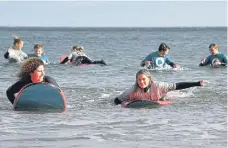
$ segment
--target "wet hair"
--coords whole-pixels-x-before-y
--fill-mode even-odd
[[[164,43],[161,43],[158,49],[159,53],[161,51],[165,51],[169,49],[170,49],[168,45]]]
[[[82,46],[73,46],[72,49],[74,51],[80,51],[80,52],[84,50],[84,47]]]
[[[35,44],[34,46],[34,50],[35,49],[43,48],[43,45],[41,44]]]
[[[139,88],[138,83],[138,82],[137,79],[138,81],[138,76],[142,74],[146,75],[152,82],[152,77],[149,71],[149,70],[146,69],[143,69],[139,70],[136,74],[136,80],[135,85],[135,89]]]
[[[79,46],[78,49],[80,52],[84,50],[84,47],[83,46]]]
[[[218,49],[219,49],[219,48],[218,44],[213,43],[209,45],[209,49],[213,48]]]
[[[31,78],[30,74],[34,72],[40,65],[44,65],[44,62],[39,58],[34,57],[32,58],[27,59],[22,65],[21,65],[19,74],[18,75],[19,79],[22,80],[31,80]]]
[[[15,45],[21,43],[22,41],[18,36],[14,36],[14,40],[13,44]]]
[[[73,46],[72,49],[72,51],[78,51],[78,46]]]
[[[134,87],[134,89],[132,93],[130,93],[129,98],[129,100],[135,100],[135,99],[138,95],[139,97],[142,90],[142,88],[139,87],[138,83],[137,79],[138,81],[138,76],[142,74],[148,77],[150,80],[151,81],[147,87],[143,89],[144,93],[145,92],[149,89],[150,89],[152,80],[152,77],[149,71],[150,70],[144,69],[139,70],[136,74],[136,81]],[[145,94],[148,95],[152,95],[150,94]]]
[[[41,44],[35,44],[34,46],[34,50],[37,49],[42,49],[42,54],[40,55],[46,55],[44,54],[43,45]]]

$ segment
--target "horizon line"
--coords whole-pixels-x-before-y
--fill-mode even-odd
[[[0,28],[215,28],[220,27],[225,28],[223,27],[228,27],[228,26],[0,26]]]

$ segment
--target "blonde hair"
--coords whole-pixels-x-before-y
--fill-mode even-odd
[[[72,49],[72,51],[80,51],[80,52],[84,50],[84,47],[82,46],[73,46]]]
[[[209,49],[214,48],[218,50],[219,48],[218,44],[213,43],[209,45]]]
[[[78,49],[80,52],[84,50],[84,47],[82,46],[77,47],[80,49]]]

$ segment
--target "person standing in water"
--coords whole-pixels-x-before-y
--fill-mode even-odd
[[[158,49],[158,51],[153,52],[148,55],[140,64],[140,66],[151,66],[153,68],[160,67],[164,68],[165,64],[171,65],[170,66],[173,68],[180,68],[180,66],[171,61],[167,55],[169,51],[169,46],[164,43],[161,43]]]
[[[207,82],[207,81],[202,80],[197,82],[187,82],[171,83],[161,82],[157,82],[153,80],[149,70],[145,69],[141,69],[143,70],[139,70],[136,75],[136,81],[134,85],[130,88],[114,99],[114,104],[116,105],[121,104],[128,101],[143,100],[160,101],[158,100],[164,99],[165,95],[170,91],[179,90],[197,86],[203,86],[208,83]]]
[[[44,66],[44,62],[39,58],[37,58],[33,57],[35,58],[30,58],[25,61],[21,66],[20,71],[19,75],[18,73],[19,80],[7,89],[6,94],[10,102],[13,104],[15,99],[15,94],[19,92],[24,86],[30,83],[34,83],[45,82],[51,83],[57,86],[59,85],[54,81],[56,80],[49,76],[47,76],[45,75]]]
[[[219,51],[219,46],[217,44],[213,43],[209,45],[209,50],[211,54],[212,55],[210,55],[206,58],[204,58],[202,59],[200,64],[198,65],[201,66],[205,66],[210,65],[214,67],[225,66],[227,66],[227,56],[224,54],[220,52]]]
[[[9,60],[10,63],[20,63],[24,61],[24,60],[28,58],[27,54],[25,53],[21,50],[23,46],[24,42],[18,37],[16,36],[14,37],[14,41],[13,45],[15,46],[9,48],[7,52],[4,54],[4,58]]]
[[[50,63],[47,57],[45,56],[43,48],[43,45],[39,44],[35,44],[34,47],[34,52],[36,53],[28,55],[30,57],[37,57],[41,59],[42,61],[43,59],[44,64],[49,64]]]
[[[103,58],[101,61],[93,61],[83,52],[84,48],[83,46],[73,46],[72,49],[72,53],[71,53],[61,62],[60,63],[60,64],[64,64],[70,60],[71,63],[78,66],[78,65],[83,64],[99,64],[108,65],[104,62]]]

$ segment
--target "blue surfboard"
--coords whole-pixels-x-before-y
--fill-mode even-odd
[[[60,88],[52,84],[48,83],[42,83],[44,82],[40,83],[32,83],[28,84],[21,89],[18,94],[14,102],[14,110],[44,110],[42,109],[52,110],[54,109],[66,111],[66,100],[65,96]]]

